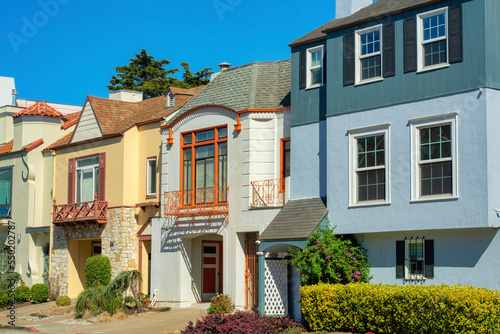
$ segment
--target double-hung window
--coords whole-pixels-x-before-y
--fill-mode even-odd
[[[182,135],[182,178],[183,200],[184,205],[201,204],[207,204],[217,202],[227,202],[227,126],[223,126],[200,131],[184,133]]]
[[[307,88],[312,88],[317,87],[323,85],[323,52],[324,54],[323,46],[319,46],[313,48],[307,49]]]
[[[382,79],[382,24],[369,28],[356,31],[356,84],[370,82]]]
[[[417,26],[419,47],[418,58],[419,70],[424,70],[442,67],[448,65],[448,7],[443,8],[417,15]]]
[[[147,159],[147,191],[146,195],[149,197],[153,197],[156,196],[157,183],[156,179],[157,171],[156,165],[157,161],[156,157],[152,157]]]
[[[0,168],[0,217],[11,217],[12,199],[12,178],[13,172],[12,174],[13,167],[7,167],[5,168]]]
[[[412,144],[412,200],[423,200],[446,199],[458,197],[457,167],[457,140],[456,121],[457,113],[434,119],[425,119],[411,120]]]
[[[97,194],[98,196],[99,188],[99,156],[90,157],[76,160],[76,194],[75,198],[77,203],[85,202],[89,202],[94,200],[94,195]]]
[[[385,204],[390,204],[389,151],[389,124],[379,126],[361,129],[349,130],[349,160],[350,170],[349,179],[350,186],[349,188],[350,198],[349,202],[350,206],[355,206]]]

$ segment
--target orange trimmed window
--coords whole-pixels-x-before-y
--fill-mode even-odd
[[[204,129],[192,132],[182,133],[181,137],[182,143],[181,157],[182,163],[181,171],[182,175],[181,179],[183,192],[183,201],[184,205],[202,204],[227,202],[227,191],[223,191],[227,186],[227,125]]]
[[[281,141],[281,172],[280,174],[282,179],[290,176],[290,139],[289,137],[287,138],[282,138]]]

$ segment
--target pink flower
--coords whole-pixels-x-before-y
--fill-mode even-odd
[[[356,274],[359,275],[361,274],[360,271],[357,271]]]

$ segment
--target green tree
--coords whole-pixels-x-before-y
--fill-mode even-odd
[[[189,88],[205,84],[208,84],[210,75],[212,74],[210,67],[192,74],[188,63],[180,63],[185,72],[180,80],[173,76],[180,70],[177,68],[165,69],[165,67],[171,64],[170,60],[164,59],[155,60],[153,56],[149,55],[146,50],[142,49],[140,53],[135,53],[135,58],[131,58],[128,65],[115,67],[116,75],[111,76],[110,84],[106,86],[110,91],[123,89],[143,92],[145,99],[158,96],[165,95],[169,87]]]
[[[369,275],[369,264],[367,263],[366,252],[353,238],[338,236],[334,233],[334,229],[329,226],[325,228],[320,228],[311,234],[304,249],[291,249],[292,257],[288,262],[297,267],[301,274],[300,280],[303,285],[312,285],[320,283],[339,284],[344,284],[358,282],[367,282],[371,278]]]

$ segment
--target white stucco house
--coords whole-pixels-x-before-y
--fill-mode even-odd
[[[158,304],[179,307],[189,306],[194,303],[209,300],[218,293],[228,294],[237,306],[256,309],[258,305],[258,276],[257,238],[281,208],[287,197],[290,154],[289,140],[290,86],[290,60],[262,62],[221,70],[203,90],[182,108],[167,117],[162,127],[163,137],[161,152],[161,217],[152,220],[152,260],[151,287],[152,297]]]

